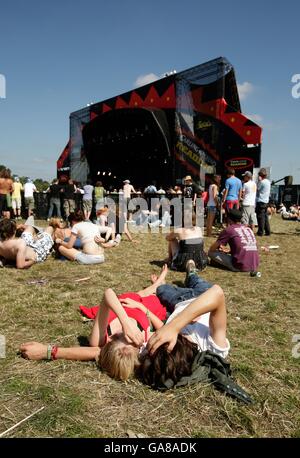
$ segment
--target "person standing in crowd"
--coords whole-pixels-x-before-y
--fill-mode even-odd
[[[50,193],[50,198],[48,216],[48,221],[52,217],[54,209],[54,205],[55,206],[58,219],[59,218],[61,218],[61,200],[62,186],[59,185],[58,179],[54,179],[47,191],[48,192]]]
[[[123,183],[123,195],[124,203],[126,206],[126,216],[127,218],[127,213],[128,205],[131,199],[131,194],[133,193],[135,194],[136,192],[134,188],[130,183],[130,180],[124,180]],[[130,211],[128,211],[128,220],[132,221],[132,212]]]
[[[30,178],[28,178],[27,181],[24,186],[24,190],[25,206],[28,212],[28,217],[32,215],[35,207],[34,196],[34,192],[38,192],[36,187]]]
[[[240,179],[235,176],[235,170],[230,167],[227,171],[227,178],[225,182],[225,190],[223,198],[223,202],[225,203],[225,209],[227,213],[231,209],[236,208],[234,209],[239,209],[239,203],[241,199],[242,187],[242,183]]]
[[[196,188],[194,184],[193,183],[192,177],[189,175],[188,175],[184,178],[183,197],[186,198],[191,198],[193,203],[193,205],[195,205],[196,195]]]
[[[219,186],[221,177],[218,175],[214,175],[212,178],[212,182],[209,187],[208,193],[207,212],[207,218],[206,225],[207,233],[207,237],[211,237],[212,233],[212,228],[215,218],[217,210],[219,203],[218,195],[219,193]]]
[[[76,187],[72,179],[69,179],[68,182],[63,185],[63,206],[65,214],[65,218],[68,218],[71,213],[74,213],[76,204],[75,203],[75,197],[74,195],[76,191]]]
[[[249,226],[253,231],[256,224],[257,224],[257,220],[255,210],[255,205],[257,188],[256,184],[252,179],[252,174],[250,171],[246,171],[243,175],[244,178],[244,182],[242,190],[242,218],[241,223]]]
[[[105,201],[104,199],[106,194],[106,190],[105,190],[101,181],[97,181],[95,185],[94,191],[95,203],[95,207],[96,211],[104,207]]]
[[[83,188],[84,192],[83,197],[83,208],[85,220],[88,221],[90,220],[90,216],[92,211],[93,200],[93,196],[94,186],[93,187],[91,183],[92,183],[90,179],[88,179],[86,184]]]
[[[23,186],[18,176],[16,176],[14,180],[13,186],[12,201],[12,206],[15,219],[20,220],[21,218],[21,191],[23,191]]]
[[[8,210],[7,199],[7,195],[11,195],[10,194],[13,190],[13,181],[11,177],[11,174],[9,169],[3,169],[0,173],[0,219],[2,216],[9,219],[10,215],[10,214]]]
[[[269,201],[271,189],[271,184],[267,177],[267,172],[265,168],[261,168],[258,175],[258,181],[259,179],[257,190],[256,207],[256,211],[258,226],[258,230],[256,235],[261,236],[265,235],[269,236],[271,233],[269,220],[267,212]]]
[[[255,236],[251,228],[241,224],[242,212],[236,209],[232,209],[228,211],[227,222],[227,228],[222,231],[217,240],[213,243],[209,249],[208,256],[218,264],[234,272],[249,272],[257,270],[259,263],[259,258]],[[230,249],[225,248],[228,243],[230,248]]]

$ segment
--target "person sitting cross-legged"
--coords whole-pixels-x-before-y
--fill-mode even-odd
[[[222,231],[217,240],[213,243],[209,249],[208,254],[212,264],[220,265],[234,272],[249,272],[257,270],[259,263],[259,258],[255,236],[251,228],[241,224],[242,214],[240,210],[232,209],[228,211],[227,222],[227,228]],[[225,246],[229,244],[229,249]]]

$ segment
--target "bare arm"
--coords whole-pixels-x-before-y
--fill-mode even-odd
[[[26,247],[25,243],[20,243],[17,251],[16,260],[16,265],[17,269],[25,269],[30,267],[36,262],[32,259],[28,260],[26,260]]]
[[[208,251],[208,253],[213,252],[218,250],[221,244],[220,243],[217,239],[210,247]]]
[[[143,341],[143,336],[141,332],[137,327],[133,325],[126,313],[121,303],[113,290],[110,288],[105,291],[102,304],[97,316],[91,336],[90,341],[90,346],[97,346],[95,345],[103,346],[105,343],[106,333],[108,321],[109,309],[113,311],[117,316],[122,326],[125,338],[128,342],[138,346],[142,345]]]
[[[56,359],[87,361],[94,360],[98,358],[100,353],[100,347],[70,347],[68,348],[58,347],[58,350],[56,354]],[[34,360],[38,360],[47,359],[47,352],[48,346],[37,342],[28,342],[20,345],[20,351],[23,357],[29,359]]]
[[[227,190],[226,188],[223,196],[222,201],[225,202],[228,194],[228,188]]]
[[[142,304],[141,303],[129,298],[124,298],[126,299],[121,299],[120,301],[124,306],[132,308],[136,308],[140,310],[144,313],[145,313],[146,315],[148,310],[148,315],[151,323],[155,329],[157,329],[161,328],[164,324],[160,319]]]
[[[152,355],[155,351],[155,350],[165,343],[168,343],[168,351],[171,351],[174,347],[177,341],[177,337],[181,329],[203,314],[210,312],[210,320],[209,324],[211,336],[216,344],[222,347],[226,347],[226,325],[227,323],[225,302],[223,290],[217,285],[215,285],[208,290],[189,304],[182,312],[178,314],[175,318],[153,334],[148,343],[147,347]]]
[[[61,245],[66,248],[71,249],[69,248],[73,248],[74,245],[77,237],[75,234],[71,233],[70,240],[68,242],[64,242],[64,241],[60,239],[56,239],[55,241],[56,243]]]

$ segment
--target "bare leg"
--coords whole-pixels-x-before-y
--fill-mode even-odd
[[[160,274],[156,279],[153,276],[154,282],[154,283],[148,287],[144,289],[137,292],[141,297],[145,297],[152,294],[155,294],[157,288],[161,285],[165,283],[165,279],[168,273],[168,268],[166,264],[165,264],[162,269],[161,273]]]
[[[60,253],[68,259],[72,261],[75,261],[76,255],[78,254],[78,250],[74,249],[75,248],[71,248],[69,249],[64,247],[60,245],[58,249]]]
[[[177,253],[178,251],[179,245],[177,240],[171,240],[173,241],[169,241],[169,257],[171,254],[171,261]]]

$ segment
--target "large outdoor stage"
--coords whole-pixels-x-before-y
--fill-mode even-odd
[[[224,58],[219,58],[175,74],[170,75],[147,85],[76,111],[70,114],[70,140],[57,162],[58,175],[67,174],[76,181],[85,182],[88,176],[94,181],[101,179],[105,186],[120,187],[124,179],[130,179],[135,186],[142,187],[155,180],[158,185],[166,186],[180,183],[185,174],[191,175],[195,183],[203,186],[206,174],[219,173],[223,175],[226,167],[234,167],[238,175],[245,171],[260,166],[262,128],[242,114],[233,66]]]

